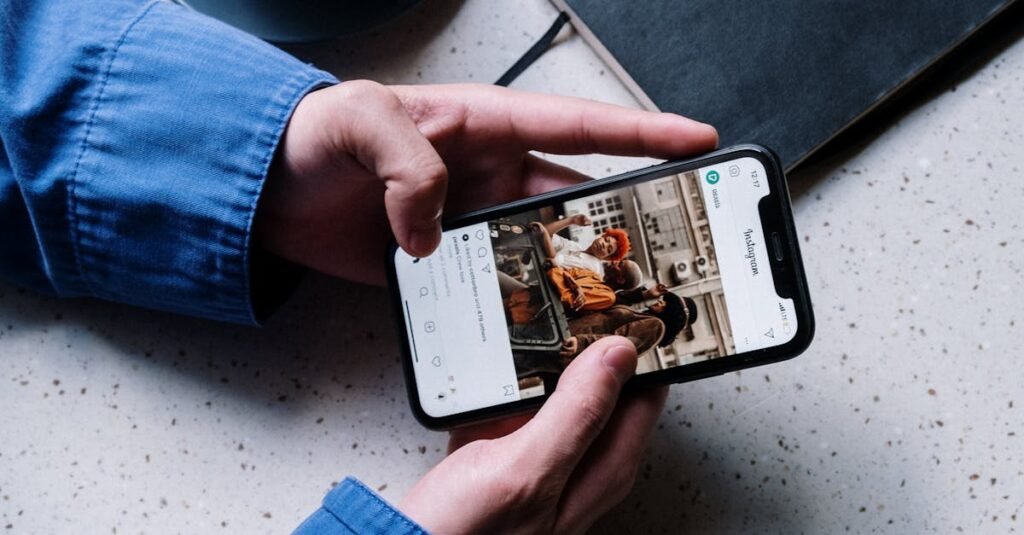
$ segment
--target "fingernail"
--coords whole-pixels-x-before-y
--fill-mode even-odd
[[[718,131],[713,125],[706,123],[698,121],[694,121],[698,126],[707,131],[708,134],[713,135],[716,139],[718,136]]]
[[[682,118],[694,125],[698,127],[706,130],[710,134],[717,138],[718,136],[718,131],[713,125],[684,116],[678,115],[677,116]]]
[[[440,241],[440,232],[438,228],[427,230],[421,230],[413,233],[410,239],[410,245],[417,256],[425,256],[431,253]]]
[[[636,369],[637,361],[636,352],[631,348],[624,345],[615,345],[606,351],[602,358],[603,363],[608,367],[620,382],[624,382],[634,375]]]

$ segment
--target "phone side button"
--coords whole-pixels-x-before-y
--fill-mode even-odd
[[[783,246],[781,238],[778,232],[772,232],[771,237],[775,261],[782,261],[784,257],[783,251]]]

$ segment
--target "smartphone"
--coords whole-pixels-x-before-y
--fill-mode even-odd
[[[638,346],[638,371],[626,388],[689,381],[791,358],[805,350],[811,342],[815,325],[785,178],[777,157],[765,147],[744,144],[688,160],[669,162],[459,216],[444,223],[441,244],[431,256],[415,258],[393,245],[388,264],[401,340],[404,344],[404,370],[413,413],[422,424],[433,429],[444,429],[535,409],[553,392],[561,372],[586,346],[607,335],[626,335]]]

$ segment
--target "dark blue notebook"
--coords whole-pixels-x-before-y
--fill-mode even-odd
[[[782,0],[775,2],[751,2],[704,0],[552,0],[556,6],[570,14],[572,24],[647,107],[679,113],[717,126],[723,146],[753,141],[774,148],[788,170],[894,93],[1009,7],[1015,0],[910,0],[866,1]]]

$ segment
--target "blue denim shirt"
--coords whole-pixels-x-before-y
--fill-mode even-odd
[[[419,526],[386,503],[372,491],[353,478],[346,478],[325,497],[321,508],[312,515],[296,530],[296,534],[304,535],[341,533],[348,534],[379,533],[413,535],[425,535],[425,531]]]
[[[84,296],[226,321],[255,324],[278,298],[278,282],[292,275],[252,244],[253,216],[275,149],[295,105],[311,90],[337,81],[332,77],[247,34],[167,2],[127,0],[0,0],[0,276],[17,284],[60,296]],[[351,478],[334,489],[299,531],[303,533],[418,532],[418,527]]]

